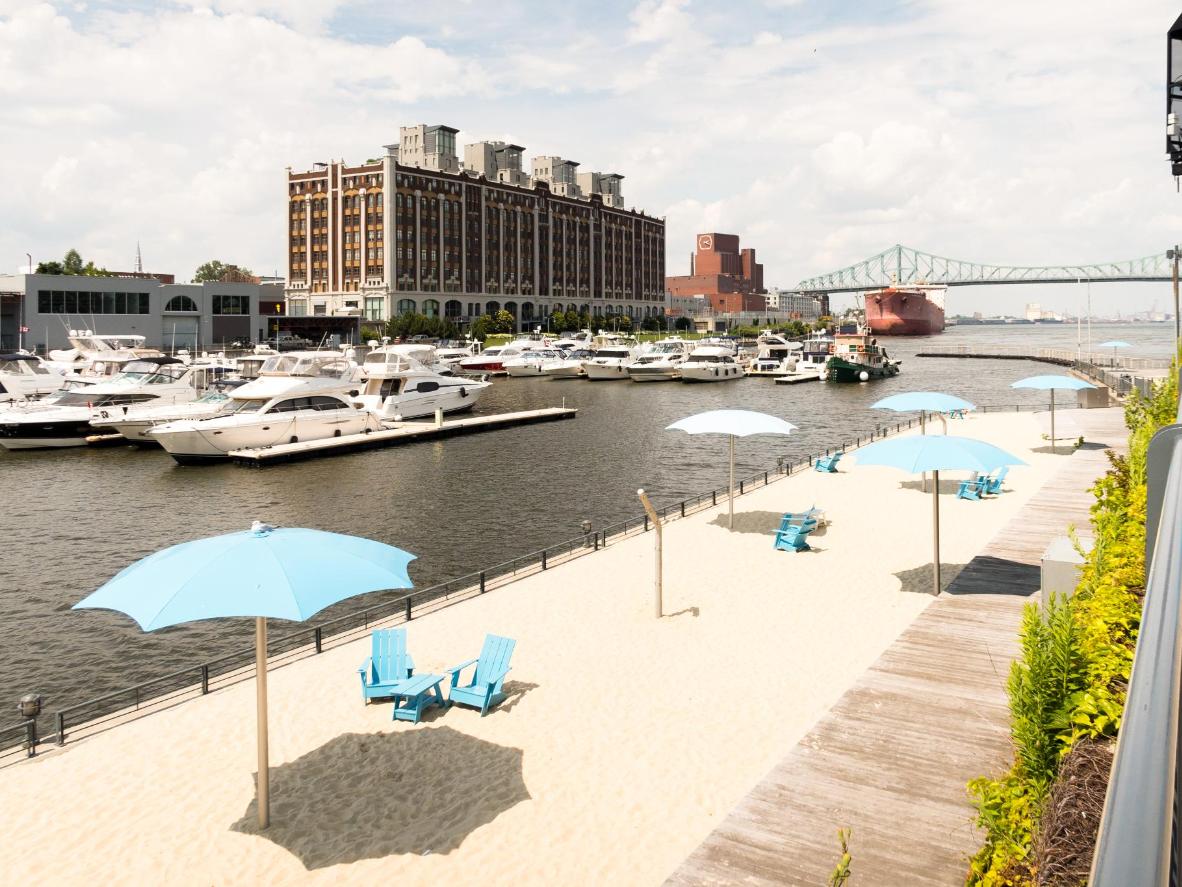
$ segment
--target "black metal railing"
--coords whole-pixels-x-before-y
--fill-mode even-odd
[[[270,662],[280,663],[321,653],[326,648],[349,642],[378,625],[401,624],[431,610],[477,596],[521,578],[651,529],[647,513],[626,519],[439,584],[401,594],[335,618],[304,626],[284,635],[272,635],[267,646]],[[33,756],[41,743],[64,744],[73,732],[98,729],[134,715],[145,708],[153,709],[212,692],[253,675],[255,652],[253,646],[57,710],[38,719],[36,725],[23,722],[0,728],[0,760],[21,753]],[[736,479],[736,496],[745,495],[811,466],[818,456],[850,451],[862,445],[920,426],[918,417],[878,425],[869,431],[824,449],[823,453],[792,459],[781,457],[774,466]],[[658,508],[662,520],[677,520],[724,503],[729,492],[725,486],[676,501]],[[1041,411],[1043,404],[978,405],[978,412]]]
[[[1182,401],[1174,424],[1159,430],[1150,443],[1147,460],[1146,581],[1144,605],[1123,718],[1095,850],[1090,884],[1099,887],[1160,887],[1182,884],[1182,784],[1178,764],[1182,751],[1180,728],[1180,691],[1182,687]]]

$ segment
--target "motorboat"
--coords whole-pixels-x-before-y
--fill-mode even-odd
[[[211,418],[182,419],[154,427],[148,433],[180,464],[196,464],[221,461],[235,450],[358,434],[380,429],[380,419],[356,400],[362,386],[355,363],[334,352],[288,352],[268,358],[257,379],[230,391],[230,402]]]
[[[683,382],[716,382],[733,380],[743,378],[744,372],[736,358],[735,351],[728,346],[716,345],[698,345],[680,365],[680,377]]]
[[[146,339],[143,335],[97,334],[89,330],[70,330],[66,336],[72,347],[68,349],[52,350],[48,353],[48,365],[66,372],[83,372],[98,360],[121,365],[135,358],[163,356],[163,352],[145,346]]]
[[[777,376],[792,372],[797,361],[798,353],[802,347],[801,343],[792,342],[780,335],[765,331],[757,338],[757,352],[747,369],[747,375],[766,376]]]
[[[629,378],[627,367],[636,360],[640,352],[637,347],[621,344],[602,347],[595,352],[593,357],[583,361],[582,368],[587,379],[595,381],[614,380],[625,380]]]
[[[247,383],[240,380],[222,379],[217,382],[200,397],[191,402],[183,404],[154,404],[150,403],[113,408],[101,408],[89,422],[97,434],[120,434],[133,445],[154,447],[159,445],[159,441],[148,433],[152,428],[178,420],[206,418],[217,414],[229,404],[231,389]]]
[[[455,364],[455,368],[465,373],[478,374],[505,374],[505,362],[517,358],[527,351],[535,349],[540,345],[551,346],[538,340],[526,338],[519,339],[502,346],[492,346],[471,357],[462,359]]]
[[[511,377],[543,376],[548,368],[562,363],[565,358],[564,353],[556,348],[547,348],[540,347],[522,352],[519,356],[511,358],[505,360],[503,366],[505,373]]]
[[[807,381],[826,378],[829,361],[833,353],[834,339],[826,331],[812,333],[802,344],[801,350],[790,371],[784,374],[784,382]],[[777,381],[781,381],[781,377],[777,377]]]
[[[655,342],[651,350],[639,356],[626,368],[630,378],[637,382],[660,381],[670,381],[678,378],[681,364],[685,361],[689,351],[687,343],[679,337],[671,337]]]
[[[475,352],[472,344],[463,346],[446,343],[441,343],[436,349],[436,358],[438,362],[450,367],[454,367],[461,361],[474,356]]]
[[[582,363],[594,357],[594,352],[585,347],[564,353],[560,360],[543,367],[542,374],[551,378],[564,379],[577,378],[584,375]]]
[[[365,358],[362,365],[363,374],[368,373],[370,365],[380,368],[385,366],[391,356],[400,356],[416,362],[441,375],[454,375],[453,367],[439,360],[437,348],[433,345],[421,343],[387,344],[372,349]]]
[[[437,410],[447,413],[466,411],[474,407],[485,389],[491,386],[491,382],[441,374],[399,350],[407,346],[390,346],[371,352],[366,358],[363,366],[366,376],[364,386],[355,400],[381,420],[399,421],[434,415]]]
[[[0,354],[0,402],[19,400],[27,400],[50,394],[60,389],[65,374],[50,367],[37,356],[23,352]]]
[[[140,357],[123,364],[123,372],[108,381],[99,382],[80,390],[65,393],[47,405],[34,402],[22,408],[6,411],[0,419],[0,445],[7,449],[60,448],[85,445],[93,430],[90,420],[106,409],[110,415],[126,406],[149,401],[171,405],[192,402],[219,373],[211,368],[187,366],[174,358],[162,357]]]

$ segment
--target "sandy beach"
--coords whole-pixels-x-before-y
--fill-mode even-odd
[[[271,672],[272,827],[263,835],[254,829],[255,686],[250,680],[0,770],[0,834],[4,835],[3,883],[258,884],[348,883],[459,884],[659,884],[930,602],[931,497],[918,490],[918,479],[892,469],[859,467],[853,453],[833,476],[806,471],[738,499],[734,532],[726,530],[726,505],[670,524],[665,534],[665,614],[653,617],[653,536],[641,535],[409,623],[408,644],[421,674],[476,657],[486,631],[517,639],[507,701],[484,718],[468,708],[434,709],[417,725],[391,721],[389,703],[363,706],[356,669],[368,652],[368,637]],[[1043,416],[998,412],[951,423],[950,432],[994,442],[1031,463],[1009,471],[1005,495],[977,503],[941,496],[943,562],[963,566],[1014,515],[1065,457],[1044,453]],[[814,551],[796,554],[773,551],[772,532],[782,511],[824,507],[831,524],[812,539]],[[725,441],[719,437],[720,481],[725,468]],[[741,444],[757,452],[759,437]]]

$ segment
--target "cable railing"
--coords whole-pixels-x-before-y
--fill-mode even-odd
[[[641,514],[586,532],[554,544],[429,587],[387,597],[378,602],[331,619],[304,625],[289,633],[272,636],[268,644],[269,662],[274,665],[318,654],[327,649],[356,639],[375,627],[405,623],[420,615],[485,593],[651,529],[649,515]],[[255,651],[252,646],[71,705],[44,716],[0,728],[0,762],[19,754],[34,756],[41,744],[63,745],[72,734],[89,733],[141,714],[205,695],[254,675]],[[793,459],[781,455],[774,466],[735,479],[735,495],[742,496],[811,467],[816,459],[852,449],[919,426],[919,417],[879,423],[868,431],[817,453]],[[662,520],[677,520],[726,503],[728,491],[724,486],[671,502],[657,509]],[[1043,410],[1044,404],[978,405],[976,412],[1016,412]]]
[[[1090,884],[1101,887],[1159,887],[1182,884],[1182,788],[1178,764],[1182,749],[1179,725],[1182,682],[1182,404],[1180,400],[1175,423],[1159,430],[1150,443],[1147,459],[1146,584],[1142,617],[1121,727],[1094,854]]]
[[[1168,370],[1171,366],[1171,359],[1164,358],[1131,357],[1113,353],[1104,349],[1084,352],[1077,349],[1032,348],[1020,346],[979,344],[975,345],[932,345],[919,348],[916,353],[916,357],[953,357],[995,359],[1021,359],[1052,363],[1064,366],[1072,366],[1078,363],[1104,367],[1110,370]]]

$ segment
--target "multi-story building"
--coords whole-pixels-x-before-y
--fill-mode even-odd
[[[704,233],[697,236],[695,253],[691,255],[689,275],[667,277],[666,287],[674,296],[704,295],[710,298],[713,310],[726,313],[759,312],[765,310],[763,271],[762,264],[755,262],[755,249],[740,249],[739,236],[730,234]]]
[[[766,309],[769,314],[807,321],[814,321],[827,313],[828,296],[817,295],[772,288],[765,294]]]
[[[532,177],[521,171],[522,146],[487,141],[466,146],[464,168],[459,168],[452,127],[422,125],[401,128],[399,145],[387,145],[384,156],[354,166],[338,160],[303,172],[288,171],[288,270],[286,292],[289,316],[359,314],[370,321],[411,312],[464,320],[505,308],[525,327],[559,308],[596,315],[627,314],[638,320],[664,314],[665,221],[623,207],[619,174],[589,174],[585,192],[576,178],[577,163],[557,157],[534,157]]]

